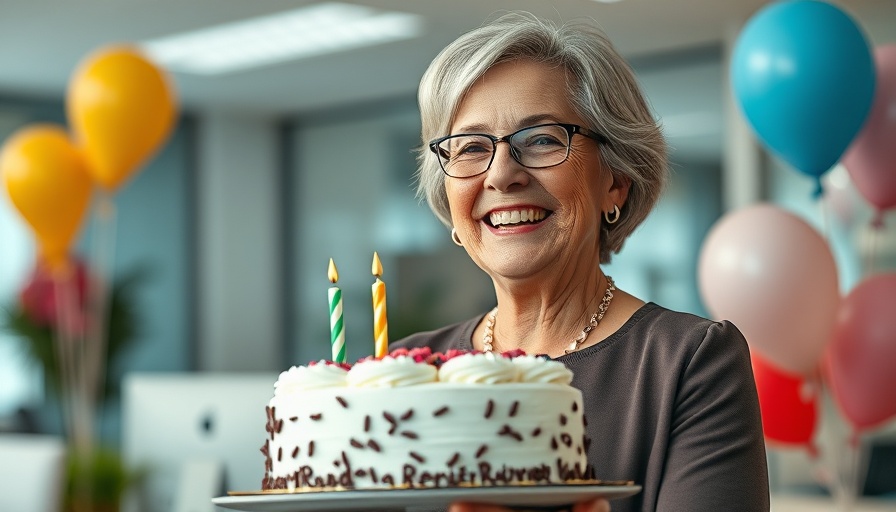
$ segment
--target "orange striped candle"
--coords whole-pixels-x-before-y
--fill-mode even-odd
[[[372,274],[377,278],[372,287],[373,310],[374,316],[374,323],[375,357],[378,358],[384,357],[388,351],[388,332],[386,306],[386,293],[385,284],[380,278],[383,272],[382,266],[377,253],[375,251],[372,266]]]

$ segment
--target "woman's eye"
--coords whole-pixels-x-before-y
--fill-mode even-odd
[[[526,141],[526,146],[552,146],[563,145],[563,143],[557,138],[550,135],[538,135],[530,137]]]
[[[480,143],[467,143],[460,147],[455,151],[455,155],[473,155],[487,153],[491,152],[491,148],[484,145]]]

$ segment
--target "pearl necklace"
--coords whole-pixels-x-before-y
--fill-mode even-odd
[[[564,349],[564,353],[568,354],[578,350],[593,329],[596,328],[608,309],[613,297],[613,291],[616,290],[614,282],[610,276],[605,276],[607,281],[607,287],[597,311],[591,317],[589,322],[575,339]],[[496,306],[487,317],[483,337],[483,352],[493,352],[493,330],[498,310]]]

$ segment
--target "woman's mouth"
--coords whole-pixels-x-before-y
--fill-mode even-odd
[[[522,208],[517,209],[494,211],[490,213],[483,220],[489,225],[496,228],[527,224],[538,224],[551,215],[551,211],[539,208]]]

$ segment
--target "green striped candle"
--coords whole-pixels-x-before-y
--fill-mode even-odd
[[[342,292],[337,286],[331,286],[328,291],[330,318],[332,361],[339,363],[346,363],[345,340]],[[334,284],[338,281],[338,274],[334,263],[331,257],[329,262],[328,275],[330,282]]]

